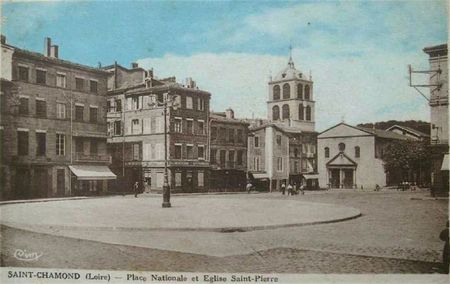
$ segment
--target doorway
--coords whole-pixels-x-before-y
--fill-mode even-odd
[[[354,177],[354,173],[353,169],[345,169],[344,172],[344,179],[343,183],[345,188],[353,188],[354,182],[353,184]]]
[[[340,188],[340,182],[341,184],[340,177],[340,169],[332,169],[330,170],[331,174],[330,180],[331,188]]]
[[[47,197],[48,187],[48,176],[47,169],[35,169],[35,183],[34,181],[35,191],[36,197],[38,197],[42,198]]]
[[[65,194],[65,170],[63,169],[57,169],[57,196],[64,196]]]

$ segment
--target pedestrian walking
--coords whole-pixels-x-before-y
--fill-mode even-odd
[[[289,195],[293,195],[293,188],[291,184],[289,183],[287,187],[288,195],[289,197]]]
[[[445,242],[443,250],[442,259],[444,271],[445,273],[449,273],[449,256],[450,252],[449,241],[449,221],[447,221],[446,226],[446,227],[442,232],[441,230],[440,236],[439,236],[441,240]]]
[[[283,182],[281,186],[281,191],[283,195],[285,195],[286,187],[285,183]]]
[[[139,183],[136,181],[133,186],[133,188],[135,195],[135,197],[136,199],[139,192]]]
[[[250,192],[253,186],[251,183],[252,182],[248,182],[246,186],[247,193],[251,193]]]
[[[300,187],[301,194],[304,195],[305,193],[304,192],[305,186],[303,182]]]

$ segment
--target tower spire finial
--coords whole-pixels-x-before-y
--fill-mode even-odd
[[[294,68],[294,63],[292,59],[292,43],[290,43],[289,48],[289,58],[288,65],[292,68]]]

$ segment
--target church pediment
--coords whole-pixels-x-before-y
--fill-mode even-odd
[[[344,123],[340,123],[324,131],[318,135],[318,139],[337,137],[344,137],[363,136],[374,136],[373,134],[362,130]]]
[[[346,155],[344,153],[340,153],[333,157],[327,164],[327,166],[357,166],[357,163],[351,159]]]

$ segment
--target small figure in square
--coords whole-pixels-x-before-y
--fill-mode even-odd
[[[293,188],[293,195],[297,195],[298,193],[298,187],[297,183],[294,183]]]
[[[449,221],[447,221],[445,229],[441,231],[440,236],[439,236],[441,240],[445,242],[443,250],[443,253],[442,258],[444,271],[445,273],[449,273],[449,256],[450,252],[449,241]]]
[[[246,186],[247,193],[251,193],[249,192],[251,191],[253,186],[250,181],[249,181]]]
[[[283,182],[281,186],[281,191],[283,195],[285,195],[286,187],[285,182]]]
[[[290,182],[287,187],[288,195],[293,195],[293,188]]]
[[[136,181],[133,186],[133,188],[135,195],[135,197],[136,199],[139,192],[139,183]]]

